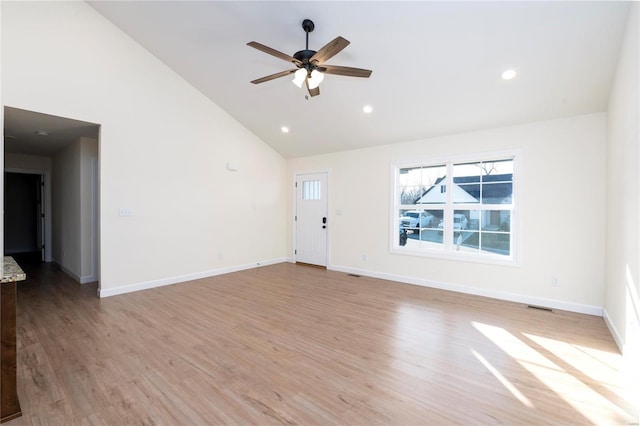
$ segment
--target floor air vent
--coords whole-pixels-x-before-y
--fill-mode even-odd
[[[545,311],[552,312],[554,311],[551,308],[539,306],[533,305],[527,305],[527,309],[528,308]]]
[[[350,273],[346,274],[349,276],[358,278],[362,276],[356,274]]]

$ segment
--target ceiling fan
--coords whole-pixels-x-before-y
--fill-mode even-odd
[[[289,75],[294,74],[293,83],[300,87],[305,83],[310,95],[315,96],[320,95],[319,85],[324,78],[324,74],[329,74],[368,78],[373,71],[364,69],[323,64],[328,60],[344,49],[350,42],[339,35],[317,51],[309,50],[309,33],[313,31],[315,27],[314,23],[309,19],[305,19],[302,23],[302,27],[306,34],[306,49],[296,52],[292,57],[286,54],[254,41],[247,43],[247,45],[266,53],[294,64],[297,68],[280,72],[251,81],[254,85]]]

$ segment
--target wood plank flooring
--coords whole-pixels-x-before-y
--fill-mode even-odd
[[[616,346],[601,318],[564,312],[535,311],[518,304],[395,283],[292,264],[282,264],[98,300],[95,285],[80,286],[49,265],[24,265],[29,279],[18,287],[18,390],[24,415],[7,425],[127,424],[200,425],[295,424],[322,425],[543,424],[638,424],[638,415]]]

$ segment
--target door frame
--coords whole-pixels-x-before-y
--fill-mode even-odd
[[[52,262],[52,221],[51,212],[52,208],[51,187],[51,171],[44,169],[26,169],[9,167],[2,170],[6,173],[33,174],[42,176],[44,184],[44,190],[42,194],[44,201],[43,207],[45,211],[44,218],[44,227],[43,231],[45,249],[44,250],[44,262]]]
[[[327,186],[326,190],[327,210],[328,225],[327,230],[326,257],[326,268],[330,270],[331,262],[331,241],[333,216],[331,214],[331,200],[330,196],[331,192],[331,169],[314,169],[316,170],[297,171],[293,173],[292,178],[291,188],[293,188],[292,195],[292,210],[291,217],[292,235],[291,262],[295,264],[297,257],[296,253],[297,239],[297,230],[295,217],[297,213],[297,194],[296,183],[299,176],[303,175],[323,173],[327,175]]]

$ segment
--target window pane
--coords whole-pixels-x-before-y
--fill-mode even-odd
[[[443,210],[432,209],[430,210],[401,210],[402,214],[400,221],[400,228],[406,230],[408,239],[407,246],[415,248],[442,248],[443,236],[438,231],[438,226],[443,215]]]
[[[302,200],[321,200],[321,192],[320,194],[321,189],[320,180],[316,180],[312,181],[303,181]]]
[[[486,210],[482,212],[482,220],[481,222],[483,231],[500,232],[510,232],[511,212],[507,210]]]
[[[482,188],[482,204],[512,204],[512,198],[513,186],[512,182],[501,182],[499,183],[483,183]]]
[[[455,250],[473,251],[477,251],[479,247],[479,237],[477,232],[480,212],[479,210],[455,210],[453,218],[453,228],[449,231],[453,233],[453,241]]]
[[[456,213],[460,213],[465,214],[467,218],[466,229],[478,231],[480,228],[481,215],[482,211],[480,210],[467,210],[463,211],[456,211]]]
[[[421,228],[412,232],[408,237],[417,243],[419,243],[419,247],[424,248],[441,249],[443,242],[443,235],[439,232],[438,228]]]
[[[481,232],[482,249],[483,251],[508,256],[510,253],[510,233],[505,233]]]
[[[453,220],[453,231],[455,232],[467,230],[469,228],[470,218],[472,217],[472,213],[477,216],[477,210],[455,210]]]
[[[513,159],[504,160],[458,164],[454,164],[454,174],[453,203],[510,204],[512,199],[513,182]]]
[[[477,203],[480,201],[481,181],[480,170],[481,172],[481,163],[475,163],[455,164],[453,168],[454,172],[452,195],[453,203]]]
[[[511,212],[504,210],[487,210],[482,212],[481,249],[486,252],[494,253],[504,255],[510,255],[510,232]]]
[[[504,160],[485,161],[481,162],[481,166],[483,170],[483,181],[486,181],[486,176],[502,175],[506,174],[513,175],[514,170],[513,167],[513,159],[502,159]]]
[[[405,186],[400,188],[399,197],[400,195],[399,203],[404,205],[411,204],[415,204],[420,198],[424,192],[423,188],[419,186]]]
[[[446,166],[441,165],[422,168],[421,179],[421,184],[422,192],[416,200],[416,204],[444,204],[446,201],[446,187],[445,183],[446,173]]]

